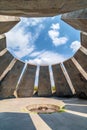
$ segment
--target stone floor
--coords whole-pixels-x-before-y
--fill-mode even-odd
[[[87,100],[82,100],[75,98],[55,98],[18,98],[16,99],[8,99],[0,100],[0,130],[87,130]],[[65,111],[63,112],[48,114],[41,114],[29,113],[24,109],[27,105],[31,104],[38,103],[39,100],[39,103],[46,103],[48,102],[52,104],[56,104],[62,101],[65,103]]]

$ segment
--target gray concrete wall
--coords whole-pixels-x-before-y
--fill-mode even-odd
[[[0,14],[10,15],[17,16],[32,16],[30,17],[39,16],[48,16],[55,15],[63,13],[69,12],[80,9],[87,8],[87,0],[82,0],[84,1],[78,0],[72,0],[68,1],[64,0],[54,0],[53,2],[49,0],[20,0],[22,1],[18,0],[1,0],[0,3]]]
[[[0,56],[0,77],[1,75],[5,70],[12,60],[13,58],[13,57],[8,51],[2,56]]]
[[[65,62],[64,63],[65,68],[66,68],[71,80],[76,92],[77,96],[80,97],[87,98],[87,81],[81,74],[76,67],[72,61],[73,60],[69,60]]]
[[[51,84],[50,79],[49,70],[48,66],[40,66],[39,80],[38,89],[38,96],[51,96],[52,92],[51,91]]]
[[[66,13],[62,15],[61,19],[66,22],[66,23],[70,25],[76,29],[86,32],[87,32],[87,9],[82,9],[84,10],[75,11],[70,13]]]
[[[87,33],[81,32],[81,36],[80,34],[81,39],[81,43],[83,47],[87,48]]]
[[[0,51],[1,51],[6,48],[6,38],[4,34],[2,35],[0,35]],[[0,28],[0,30],[1,30],[1,29]]]
[[[25,64],[19,61],[17,61],[13,67],[7,74],[4,78],[0,83],[0,97],[4,98],[13,96],[15,94],[13,94],[16,87],[17,82],[21,72],[24,65]]]
[[[17,96],[20,97],[28,97],[33,96],[34,88],[35,78],[36,70],[36,66],[30,65],[28,65],[26,69],[20,82],[18,86],[17,92]]]
[[[74,56],[74,57],[77,61],[82,67],[87,73],[87,55],[85,55],[82,51],[78,50]]]
[[[0,34],[6,33],[7,32],[17,24],[20,20],[21,19],[13,16],[6,16],[0,15]]]
[[[60,66],[60,64],[56,64],[58,65],[54,65],[52,66],[54,78],[56,90],[56,95],[59,96],[63,97],[66,96],[72,96],[73,95],[70,88],[68,83],[67,82],[62,70]]]

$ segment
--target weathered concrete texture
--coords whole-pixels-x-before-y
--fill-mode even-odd
[[[28,97],[33,96],[34,88],[35,78],[36,70],[36,66],[30,65],[28,65],[25,71],[25,73],[24,73],[22,78],[18,86],[17,92],[17,96],[20,97]]]
[[[87,33],[83,32],[82,31],[80,36],[81,38],[81,43],[83,47],[87,48]]]
[[[59,96],[63,97],[66,96],[72,96],[73,95],[69,86],[64,75],[60,65],[58,64],[56,65],[54,65],[52,66],[54,78],[56,90],[56,95]]]
[[[8,51],[2,56],[0,56],[0,77],[1,75],[5,70],[12,60],[13,58],[13,57]]]
[[[51,88],[51,84],[50,79],[49,70],[48,66],[41,66],[40,69],[39,78],[38,91],[38,96],[51,96],[52,93]]]
[[[13,16],[6,16],[0,15],[0,34],[6,33],[7,32],[17,24],[20,20],[20,18]]]
[[[71,80],[76,92],[77,96],[83,98],[87,98],[87,80],[83,77],[74,64],[71,60],[72,59],[69,60],[65,62],[64,61],[65,68],[66,68]]]
[[[83,10],[76,11],[69,13],[63,14],[61,18],[61,19],[76,29],[86,32],[87,32],[87,9],[83,9]]]
[[[80,50],[78,50],[74,56],[74,57],[77,61],[82,67],[87,73],[87,55],[86,55]]]
[[[6,38],[4,34],[2,35],[0,35],[0,51],[1,51],[6,48]],[[0,28],[0,30],[1,30],[1,29]]]
[[[33,16],[31,17],[40,16],[44,16],[55,15],[68,12],[81,9],[86,8],[87,8],[87,0],[72,0],[68,1],[64,0],[55,0],[52,2],[49,0],[20,0],[22,1],[18,0],[11,0],[13,1],[7,0],[0,0],[0,14],[8,15],[19,16]]]
[[[17,61],[13,67],[7,74],[1,82],[0,85],[0,97],[4,98],[8,97],[13,96],[14,91],[16,87],[17,82],[21,72],[24,65],[25,64],[19,61]]]

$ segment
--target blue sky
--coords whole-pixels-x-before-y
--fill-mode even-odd
[[[80,32],[71,27],[60,19],[61,16],[54,16],[56,17],[40,18],[21,18],[21,21],[11,30],[7,33],[6,32],[7,40],[7,47],[12,54],[19,59],[29,62],[30,64],[45,65],[49,65],[58,63],[63,62],[63,61],[68,59],[73,56],[74,53],[79,49],[80,45]]]

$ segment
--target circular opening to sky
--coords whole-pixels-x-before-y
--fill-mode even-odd
[[[31,64],[40,65],[50,65],[62,62],[65,60],[66,60],[73,56],[75,52],[79,49],[80,45],[80,36],[79,31],[78,31],[71,27],[67,24],[61,20],[61,16],[54,16],[56,17],[32,18],[21,18],[21,21],[11,30],[7,33],[6,32],[7,42],[7,47],[8,49],[14,56],[15,57],[25,62],[26,61]]]

